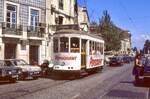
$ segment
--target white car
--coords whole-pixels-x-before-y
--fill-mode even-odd
[[[10,66],[20,67],[22,70],[22,72],[19,76],[19,78],[23,79],[30,78],[36,79],[41,76],[41,68],[38,66],[34,66],[27,64],[28,63],[21,59],[7,59],[3,61],[5,61],[5,63],[12,65]]]

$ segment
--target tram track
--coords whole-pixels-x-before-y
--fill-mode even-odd
[[[70,80],[66,80],[68,81],[54,81],[53,84],[50,84],[49,82],[37,84],[36,85],[23,88],[19,88],[16,90],[10,91],[3,93],[0,94],[0,99],[14,99],[27,95],[40,91],[51,88],[64,84],[68,82],[70,82]]]

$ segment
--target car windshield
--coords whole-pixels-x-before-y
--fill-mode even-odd
[[[27,65],[27,63],[23,60],[13,60],[12,63],[17,66],[20,65]]]

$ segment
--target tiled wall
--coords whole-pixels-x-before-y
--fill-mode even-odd
[[[4,2],[3,4],[4,0],[0,0],[0,22],[3,22],[3,15],[4,17],[3,12],[4,12],[3,9],[4,4],[3,6]]]
[[[16,3],[18,3],[20,6],[19,11],[20,9],[19,14],[19,21],[21,25],[27,26],[28,25],[29,13],[29,6],[32,7],[38,8],[41,9],[41,22],[44,23],[45,23],[45,16],[46,12],[45,14],[46,9],[45,11],[46,5],[45,6],[46,2],[45,1],[47,0],[6,0],[8,1]],[[4,15],[3,14],[4,10],[3,12],[4,8],[3,6],[4,4],[4,0],[0,0],[0,22],[4,21],[3,20]]]

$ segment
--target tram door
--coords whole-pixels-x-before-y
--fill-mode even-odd
[[[84,69],[86,68],[86,44],[87,40],[83,40],[82,38],[81,43],[81,68]]]

